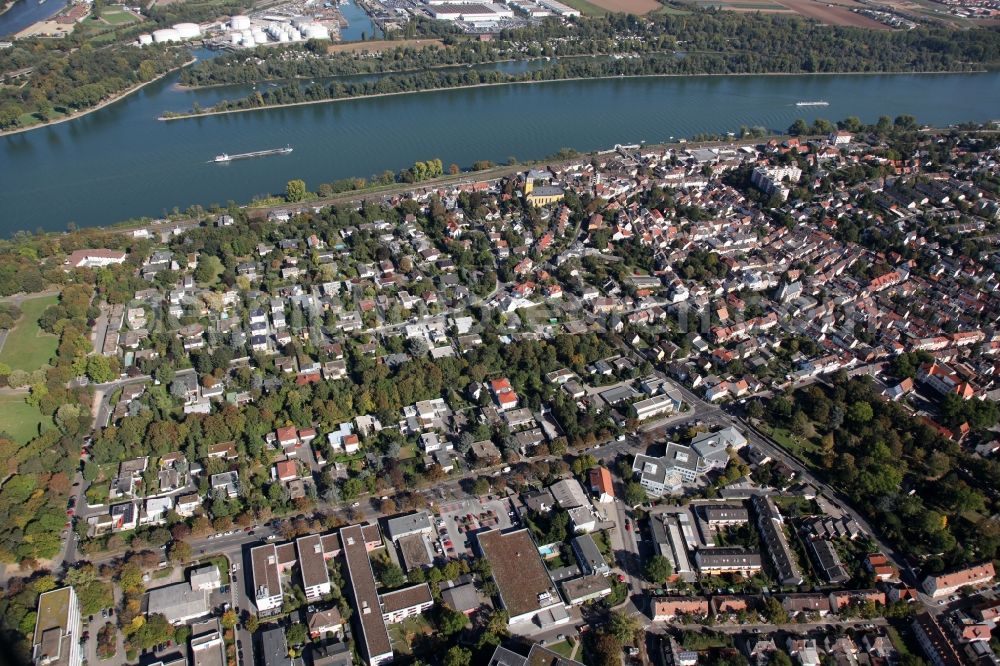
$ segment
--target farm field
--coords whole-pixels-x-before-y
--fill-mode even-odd
[[[55,353],[58,345],[58,337],[41,331],[38,324],[38,319],[46,308],[57,303],[57,295],[23,300],[20,304],[22,315],[13,329],[9,331],[0,351],[0,363],[4,363],[11,368],[31,372],[47,364]]]
[[[378,40],[370,41],[341,43],[333,44],[327,47],[327,53],[360,52],[372,52],[381,51],[388,48],[404,47],[415,48],[420,48],[432,46],[440,48],[443,44],[442,40],[438,39],[406,39],[404,40]]]
[[[703,8],[712,7],[729,11],[742,12],[788,13],[795,13],[791,9],[773,0],[694,0],[693,4]]]
[[[821,2],[814,0],[777,0],[783,5],[801,15],[818,21],[825,24],[887,30],[892,28],[874,20],[851,11],[848,7],[861,5],[851,2],[844,2],[840,0],[836,4]]]
[[[641,15],[656,11],[662,8],[661,3],[656,0],[588,0],[589,3],[613,13],[617,12]]]
[[[39,410],[25,402],[25,394],[0,394],[0,432],[7,433],[17,444],[25,444],[36,436],[39,432],[40,424],[43,430],[52,425],[51,420],[43,416]]]

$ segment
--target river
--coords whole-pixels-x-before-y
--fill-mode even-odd
[[[40,4],[37,0],[17,0],[9,10],[0,15],[0,38],[15,34],[35,23],[50,18],[67,5],[67,0],[46,0]]]
[[[162,111],[184,109],[245,93],[243,88],[178,89],[174,74],[109,107],[67,123],[0,138],[0,234],[7,236],[19,229],[63,230],[71,220],[81,226],[110,224],[136,216],[160,216],[178,206],[246,201],[255,196],[283,190],[286,180],[303,177],[310,188],[337,179],[405,168],[417,160],[436,158],[466,166],[479,159],[540,158],[566,147],[588,150],[641,141],[660,142],[704,132],[736,131],[742,125],[784,130],[798,117],[837,120],[854,114],[869,123],[884,115],[914,114],[921,123],[942,124],[995,119],[1000,103],[1000,73],[945,75],[655,77],[542,83],[422,93],[164,122],[155,119]],[[294,146],[294,153],[221,165],[206,163],[215,155],[286,146]],[[829,107],[796,108],[796,100],[828,100]]]

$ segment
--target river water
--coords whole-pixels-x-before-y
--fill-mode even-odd
[[[0,38],[12,35],[39,21],[45,20],[53,16],[67,4],[67,0],[46,0],[40,3],[36,0],[18,0],[9,10],[0,15]]]
[[[436,158],[466,166],[479,159],[541,158],[567,146],[583,151],[636,142],[660,142],[704,132],[737,131],[742,124],[784,131],[796,118],[837,120],[854,114],[869,123],[884,115],[913,114],[921,123],[942,124],[995,119],[1000,108],[1000,73],[941,75],[661,77],[526,84],[401,95],[165,122],[155,120],[164,110],[182,110],[247,93],[245,88],[178,90],[174,74],[100,111],[66,123],[0,139],[0,236],[22,229],[62,230],[70,220],[80,225],[103,225],[138,216],[160,216],[177,206],[248,201],[252,196],[283,191],[286,180],[302,177],[311,189],[331,180],[406,168],[415,161]],[[294,153],[220,165],[207,163],[214,155],[264,149],[292,145]],[[797,100],[827,100],[829,107],[795,107]]]

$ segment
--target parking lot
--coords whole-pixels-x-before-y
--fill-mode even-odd
[[[438,537],[437,547],[441,549],[439,553],[449,558],[473,555],[468,536],[471,532],[495,528],[504,529],[512,526],[512,519],[509,513],[511,509],[507,501],[498,499],[482,502],[470,499],[447,503],[440,506],[441,517],[434,522]]]

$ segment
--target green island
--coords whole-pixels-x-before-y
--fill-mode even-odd
[[[540,25],[507,30],[485,43],[447,34],[442,42],[415,48],[406,45],[369,52],[328,52],[316,43],[235,53],[200,63],[182,72],[181,82],[190,86],[241,84],[297,79],[278,87],[255,91],[244,98],[223,100],[211,107],[163,113],[164,119],[351,98],[475,86],[576,79],[654,75],[931,72],[978,71],[1000,62],[1000,31],[993,27],[958,31],[936,26],[906,31],[876,31],[846,27],[832,27],[796,18],[759,14],[748,15],[702,10],[683,15],[670,14],[639,17],[618,14],[563,22],[548,20]],[[539,60],[538,67],[515,73],[487,67],[510,61]],[[297,81],[303,79],[371,75],[363,80]]]
[[[109,7],[102,1],[94,2],[88,15],[75,25],[72,31],[62,38],[39,36],[18,39],[8,48],[0,50],[0,132],[16,131],[70,119],[101,107],[122,97],[192,61],[189,48],[169,45],[149,45],[140,49],[133,45],[139,34],[182,21],[206,21],[228,13],[235,13],[249,6],[247,0],[195,0],[189,2],[160,5],[151,2],[141,15],[124,10],[121,6]]]

